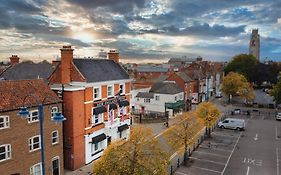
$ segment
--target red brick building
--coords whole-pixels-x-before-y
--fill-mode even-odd
[[[41,174],[41,143],[39,121],[38,111],[36,106],[38,105],[34,98],[26,98],[25,105],[29,107],[30,115],[27,119],[22,119],[17,115],[23,104],[23,100],[27,94],[32,94],[38,97],[38,101],[42,102],[45,97],[47,97],[44,103],[44,111],[43,109],[44,119],[43,123],[44,129],[44,133],[45,173],[49,175],[60,175],[64,174],[63,159],[63,141],[62,124],[57,124],[51,121],[52,115],[61,107],[60,100],[56,95],[42,79],[37,79],[33,80],[24,80],[4,81],[0,81],[0,159],[0,174],[3,175],[19,174],[23,175],[32,174]]]
[[[61,96],[63,100],[64,114],[67,119],[64,124],[64,145],[65,167],[72,170],[77,169],[87,164],[100,157],[105,149],[111,141],[118,139],[127,139],[129,135],[130,123],[130,110],[129,106],[130,98],[131,81],[128,74],[119,64],[119,53],[116,51],[111,51],[107,54],[109,59],[77,59],[73,58],[73,49],[69,46],[64,46],[61,50],[61,60],[53,74],[49,77],[51,88]]]

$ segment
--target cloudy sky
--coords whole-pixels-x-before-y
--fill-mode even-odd
[[[0,0],[0,60],[6,60],[11,54],[18,54],[21,58],[35,60],[44,59],[51,60],[60,54],[59,48],[66,44],[71,44],[75,50],[74,54],[80,57],[97,56],[100,49],[118,49],[124,61],[134,61],[143,62],[164,61],[168,58],[184,56],[192,57],[201,56],[205,59],[212,60],[228,60],[235,55],[241,53],[248,53],[248,44],[252,28],[258,28],[261,36],[261,59],[268,58],[274,60],[281,60],[281,0],[206,0],[202,1],[194,0],[75,0]]]

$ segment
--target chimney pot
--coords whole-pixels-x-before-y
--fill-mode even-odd
[[[62,84],[66,84],[70,83],[71,79],[71,67],[73,60],[73,50],[70,45],[66,45],[68,46],[63,46],[63,48],[59,50],[61,50],[61,82]]]
[[[19,63],[19,59],[21,59],[16,55],[12,55],[10,58],[10,63],[12,66]]]

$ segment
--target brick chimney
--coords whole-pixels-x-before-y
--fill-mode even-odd
[[[116,50],[110,50],[108,53],[108,59],[115,61],[117,63],[119,63],[119,52]]]
[[[12,55],[10,58],[10,63],[12,66],[19,63],[19,59],[21,59],[16,55]]]
[[[73,50],[75,50],[70,47],[72,46],[63,46],[63,48],[59,50],[61,50],[61,83],[63,84],[67,84],[71,82],[71,67],[73,59]]]

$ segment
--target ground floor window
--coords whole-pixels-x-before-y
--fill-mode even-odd
[[[92,152],[91,150],[92,154],[94,154],[101,151],[103,148],[103,142],[105,141],[100,141],[102,142],[94,143],[92,145],[92,150],[91,148]]]
[[[59,157],[57,156],[58,157],[54,157],[52,160],[52,175],[59,175],[60,173],[59,169],[60,171],[59,166]]]
[[[40,163],[38,163],[34,165],[30,168],[30,175],[42,175],[42,164]]]

